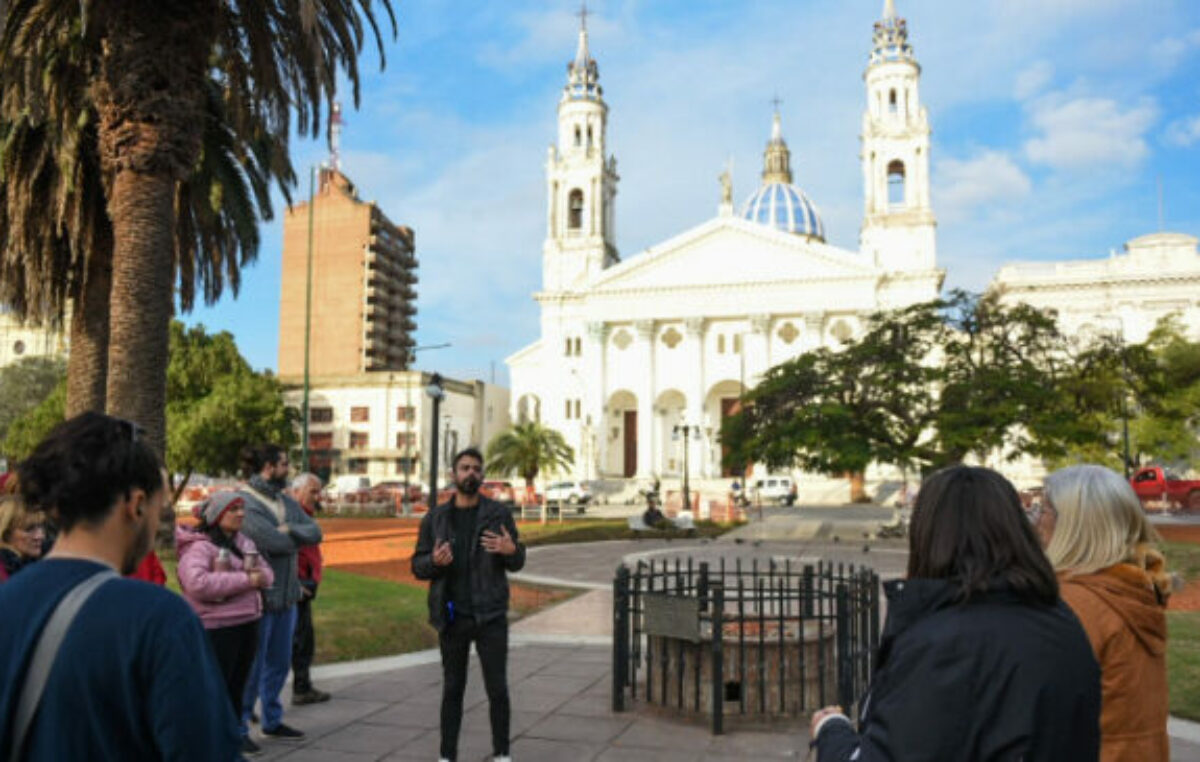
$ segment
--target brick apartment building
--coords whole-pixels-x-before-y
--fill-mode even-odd
[[[321,168],[312,211],[312,287],[310,347],[310,375],[314,380],[323,377],[342,377],[366,372],[407,369],[415,329],[417,266],[413,229],[393,224],[375,203],[360,200],[352,182],[336,168]],[[278,375],[286,383],[302,382],[304,374],[305,320],[310,213],[307,200],[287,210],[284,222],[279,335]]]

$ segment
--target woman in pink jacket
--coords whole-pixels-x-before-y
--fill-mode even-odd
[[[257,630],[263,607],[260,590],[273,585],[273,574],[269,565],[260,562],[254,543],[239,532],[244,516],[243,500],[234,492],[217,493],[198,506],[196,512],[201,524],[193,529],[181,526],[176,528],[176,541],[179,558],[177,573],[184,596],[200,618],[212,644],[228,690],[235,716],[241,717],[243,689],[258,646]]]

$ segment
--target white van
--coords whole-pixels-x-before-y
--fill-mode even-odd
[[[756,499],[766,502],[772,501],[782,504],[788,501],[792,493],[793,483],[789,476],[766,476],[755,480],[751,490],[751,499]]]
[[[361,475],[340,475],[333,478],[326,490],[330,497],[334,499],[339,499],[348,494],[353,494],[370,489],[370,481],[368,477]]]

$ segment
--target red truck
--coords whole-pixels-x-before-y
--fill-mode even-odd
[[[1148,466],[1139,469],[1131,479],[1131,485],[1144,506],[1162,509],[1180,509],[1192,512],[1200,512],[1200,480],[1187,480],[1160,466]]]

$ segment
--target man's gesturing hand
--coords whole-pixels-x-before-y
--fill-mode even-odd
[[[453,561],[453,553],[449,541],[443,541],[436,543],[433,553],[432,558],[434,565],[439,566],[449,566]]]
[[[482,544],[485,550],[490,553],[496,553],[507,556],[511,555],[516,552],[516,544],[508,533],[505,527],[501,526],[499,535],[486,529],[482,534]]]

